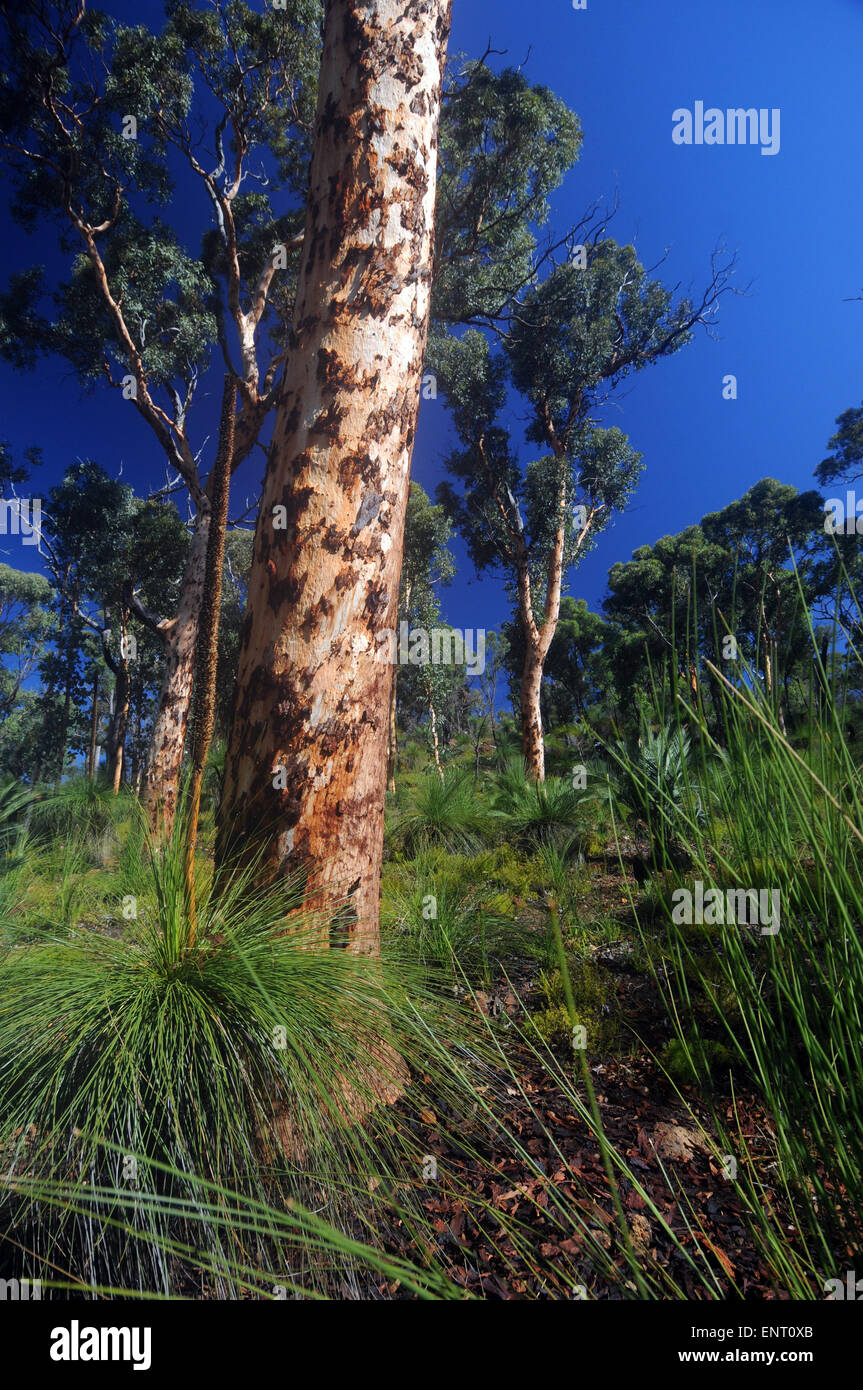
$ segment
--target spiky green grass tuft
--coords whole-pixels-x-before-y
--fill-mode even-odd
[[[459,1063],[459,1024],[414,968],[362,958],[328,947],[328,924],[304,911],[296,883],[261,893],[241,874],[219,896],[201,875],[196,944],[190,948],[180,839],[173,846],[151,846],[149,902],[120,938],[81,928],[8,951],[0,969],[0,1150],[7,1182],[2,1224],[50,1265],[67,1269],[86,1284],[175,1293],[187,1276],[177,1251],[205,1243],[212,1285],[222,1295],[235,1294],[236,1231],[212,1194],[221,1192],[284,1213],[291,1202],[316,1213],[348,1242],[382,1228],[371,1211],[406,1209],[422,1170],[421,1143],[393,1103],[408,1090],[411,1106],[465,1104],[470,1088]],[[291,1258],[300,1283],[329,1288],[346,1274],[315,1262],[300,1232]],[[247,1254],[253,1266],[283,1273],[285,1255],[264,1222]],[[95,1193],[101,1193],[98,1239],[93,1238]],[[422,1075],[427,1077],[435,1098],[426,1102]],[[65,1202],[50,1200],[60,1185]]]

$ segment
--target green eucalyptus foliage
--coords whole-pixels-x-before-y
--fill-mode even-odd
[[[438,325],[494,321],[531,279],[537,245],[536,230],[546,222],[549,211],[548,198],[580,155],[581,131],[577,117],[546,87],[530,84],[521,72],[511,68],[496,74],[485,61],[469,61],[457,55],[450,63],[445,84],[439,142],[439,162],[436,228],[437,261],[431,319]]]
[[[804,600],[811,605],[830,585],[821,558],[824,539],[820,496],[813,491],[800,493],[793,487],[765,478],[727,507],[703,518],[700,524],[637,549],[630,561],[613,565],[609,575],[609,594],[603,607],[611,623],[605,633],[608,659],[622,693],[652,693],[654,685],[689,683],[691,672],[703,677],[705,660],[718,664],[731,679],[743,678],[749,669],[764,683],[769,669],[774,688],[809,652]],[[716,680],[706,674],[715,718],[720,697]],[[725,654],[727,637],[733,638],[735,655],[730,661]]]
[[[47,607],[51,594],[50,585],[43,575],[18,571],[0,563],[0,719],[6,719],[17,704],[23,683],[30,675],[44,646],[49,627]]]

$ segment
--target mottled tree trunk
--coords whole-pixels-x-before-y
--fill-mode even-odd
[[[217,854],[224,873],[238,854],[258,853],[262,882],[302,866],[325,901],[351,897],[351,948],[368,954],[377,951],[390,696],[404,525],[429,309],[440,94],[450,0],[328,0],[316,131],[290,357],[278,409],[258,522],[221,808]]]
[[[210,515],[209,501],[205,499],[198,513],[184,572],[177,616],[162,627],[165,664],[158,706],[153,726],[143,783],[142,798],[152,830],[172,831],[177,802],[185,740],[190,710],[198,626],[203,598]]]
[[[541,687],[544,659],[538,646],[528,642],[522,672],[520,699],[522,750],[527,770],[534,780],[543,781],[545,776],[544,745],[541,710]]]

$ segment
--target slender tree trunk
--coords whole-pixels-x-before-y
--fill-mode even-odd
[[[162,628],[165,666],[157,711],[154,720],[143,783],[142,800],[153,830],[171,831],[176,810],[185,740],[190,710],[198,626],[204,594],[204,581],[210,522],[209,500],[205,499],[198,513],[184,572],[177,616]]]
[[[725,714],[726,706],[722,685],[709,670],[707,675],[713,709],[715,732],[725,732]],[[718,661],[715,653],[710,657],[714,661]]]
[[[56,784],[59,785],[65,772],[68,729],[71,710],[71,691],[70,680],[67,675],[65,691],[60,743],[60,747],[56,778]]]
[[[134,730],[131,742],[130,777],[130,783],[137,797],[140,790],[141,766],[141,692],[140,687],[136,690],[134,705]]]
[[[439,747],[439,738],[437,724],[437,717],[432,695],[429,691],[427,696],[430,724],[430,730],[433,756],[437,772],[442,783],[445,779],[443,768],[441,763]]]
[[[766,692],[769,700],[772,700],[773,694],[773,678],[771,650],[769,640],[765,634],[764,641],[764,667]]]
[[[217,855],[224,871],[239,854],[260,853],[259,876],[265,882],[302,865],[326,902],[351,897],[351,949],[374,954],[379,943],[379,903],[392,663],[406,507],[429,310],[440,97],[450,0],[330,0],[326,13],[317,120],[290,357],[278,409],[258,523],[221,808]]]
[[[91,720],[90,741],[88,763],[88,776],[91,781],[95,779],[95,767],[97,740],[98,718],[99,676],[97,672],[94,678],[91,711]]]
[[[73,678],[73,665],[70,652],[66,650],[66,664],[63,713],[59,741],[59,755],[55,785],[59,785],[65,772],[68,734],[71,712],[71,697]],[[79,599],[79,582],[76,578],[73,585],[71,605],[67,606],[67,620],[71,625],[77,612]]]
[[[780,691],[777,695],[777,718],[780,732],[783,737],[787,737],[787,728],[783,703]]]
[[[537,781],[544,781],[545,769],[541,703],[541,690],[544,665],[559,622],[563,578],[566,532],[564,513],[566,508],[568,466],[565,453],[554,444],[560,470],[557,502],[558,524],[553,543],[548,557],[542,623],[538,625],[534,614],[529,557],[520,516],[517,522],[516,549],[519,618],[525,640],[525,649],[520,696],[522,747],[527,772]],[[588,515],[577,538],[575,549],[581,546],[593,523],[595,508]]]
[[[821,639],[819,651],[819,658],[815,663],[817,686],[817,700],[819,714],[823,717],[826,710],[830,693],[829,671],[830,639],[829,634],[824,634]]]
[[[474,785],[476,786],[479,779],[482,736],[484,732],[483,728],[477,731],[474,747]]]
[[[228,374],[224,384],[219,439],[219,450],[214,465],[211,488],[212,500],[210,535],[206,558],[203,607],[200,616],[195,661],[195,698],[191,737],[191,778],[189,790],[189,816],[186,830],[185,877],[189,908],[189,945],[194,946],[197,926],[194,875],[194,861],[197,839],[202,783],[215,723],[219,628],[228,503],[234,439],[234,404],[236,393],[236,380]]]
[[[681,676],[687,680],[689,688],[689,694],[693,704],[693,708],[697,709],[699,700],[699,684],[697,671],[693,662],[688,660],[686,666],[681,669]]]
[[[114,696],[114,710],[112,732],[113,764],[112,777],[112,788],[114,795],[118,794],[122,781],[130,698],[130,685],[128,663],[125,657],[121,656],[116,677]],[[125,623],[122,630],[125,637]]]
[[[774,645],[766,628],[763,633],[765,685],[768,701],[775,710],[779,729],[784,738],[787,732],[781,695],[781,690],[777,684],[775,668],[776,664]]]
[[[114,795],[118,794],[122,782],[131,693],[131,686],[128,657],[126,653],[126,641],[128,626],[128,616],[124,609],[120,612],[120,655],[116,660],[112,657],[107,645],[103,643],[105,658],[113,672],[115,681],[111,701],[111,718],[107,742],[108,761],[112,771],[112,788]]]

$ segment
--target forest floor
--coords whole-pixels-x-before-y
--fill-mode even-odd
[[[508,1063],[494,1083],[494,1114],[507,1138],[498,1149],[478,1125],[470,1133],[459,1120],[461,1145],[446,1138],[445,1116],[424,1113],[418,1122],[407,1095],[401,1103],[407,1123],[419,1129],[426,1149],[456,1181],[422,1186],[420,1199],[455,1279],[480,1298],[627,1298],[635,1290],[618,1235],[618,1222],[599,1142],[573,1104],[570,1086],[588,1103],[578,1064],[567,1045],[554,1047],[551,1068],[525,1037],[522,1023],[543,1004],[535,967],[514,963],[491,989],[473,993],[473,1005],[496,1021]],[[673,1034],[654,979],[632,965],[632,938],[639,939],[627,904],[638,887],[621,872],[611,871],[607,857],[590,866],[590,900],[595,909],[616,909],[622,935],[618,941],[594,946],[588,952],[602,968],[608,991],[602,1013],[617,1016],[617,1046],[588,1058],[602,1123],[609,1144],[620,1154],[668,1226],[659,1223],[642,1193],[623,1174],[616,1177],[633,1251],[648,1270],[670,1279],[685,1298],[705,1298],[705,1290],[682,1252],[708,1262],[722,1294],[760,1300],[775,1297],[732,1184],[725,1178],[714,1116],[719,1112],[758,1172],[764,1202],[783,1209],[774,1183],[770,1123],[758,1099],[735,1080],[733,1092],[727,1078],[704,1097],[694,1087],[672,1081],[655,1055]],[[580,1210],[592,1235],[562,1226],[561,1213]],[[591,1238],[608,1253],[618,1276],[600,1268],[588,1246]],[[416,1259],[407,1237],[398,1252]],[[393,1297],[396,1287],[380,1284],[381,1295]],[[555,1070],[567,1076],[566,1086],[555,1084]],[[514,1227],[522,1233],[523,1245],[509,1238]],[[561,1203],[550,1201],[549,1186],[556,1188]],[[513,1151],[512,1137],[530,1158]]]

